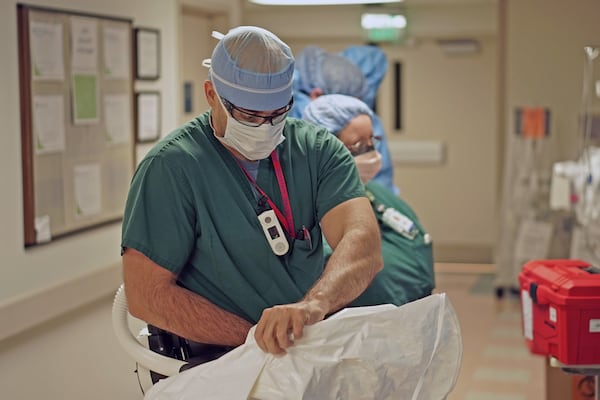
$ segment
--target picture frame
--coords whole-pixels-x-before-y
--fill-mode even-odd
[[[156,80],[160,78],[160,31],[156,28],[134,28],[134,51],[135,57],[134,61],[135,67],[135,78],[141,80]]]
[[[159,91],[142,91],[136,92],[135,99],[135,121],[136,143],[143,143],[154,142],[160,137],[161,123],[161,96]]]

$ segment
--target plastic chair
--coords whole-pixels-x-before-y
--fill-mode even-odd
[[[146,327],[142,328],[137,335],[133,333],[129,323],[133,317],[129,314],[125,292],[124,285],[121,285],[116,292],[112,309],[112,317],[113,329],[120,345],[136,362],[136,372],[141,389],[144,393],[159,380],[179,373],[195,366],[216,359],[234,348],[233,347],[206,344],[190,341],[141,321]]]

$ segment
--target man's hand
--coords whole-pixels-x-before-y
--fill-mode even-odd
[[[324,319],[326,312],[314,301],[304,301],[296,303],[276,306],[264,310],[255,330],[255,339],[258,345],[263,351],[274,354],[280,354],[285,353],[285,349],[293,345],[293,339],[298,339],[302,337],[304,326],[313,324]]]

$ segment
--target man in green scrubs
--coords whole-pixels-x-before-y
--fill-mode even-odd
[[[242,344],[252,326],[256,324],[255,339],[264,352],[281,353],[302,335],[303,327],[317,322],[350,303],[365,290],[382,266],[378,227],[351,155],[338,140],[326,131],[304,121],[286,117],[292,103],[292,82],[294,59],[289,47],[269,31],[256,27],[237,27],[222,37],[212,53],[209,75],[203,87],[210,110],[172,132],[155,145],[139,165],[133,178],[125,209],[122,231],[123,268],[125,288],[130,313],[150,324],[196,342],[234,346]],[[334,250],[326,265],[323,256],[322,233]]]

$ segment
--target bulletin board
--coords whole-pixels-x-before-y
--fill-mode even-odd
[[[131,178],[135,165],[135,147],[133,102],[132,21],[127,19],[17,4],[18,24],[23,187],[24,237],[25,247],[44,243],[91,228],[121,220]]]

